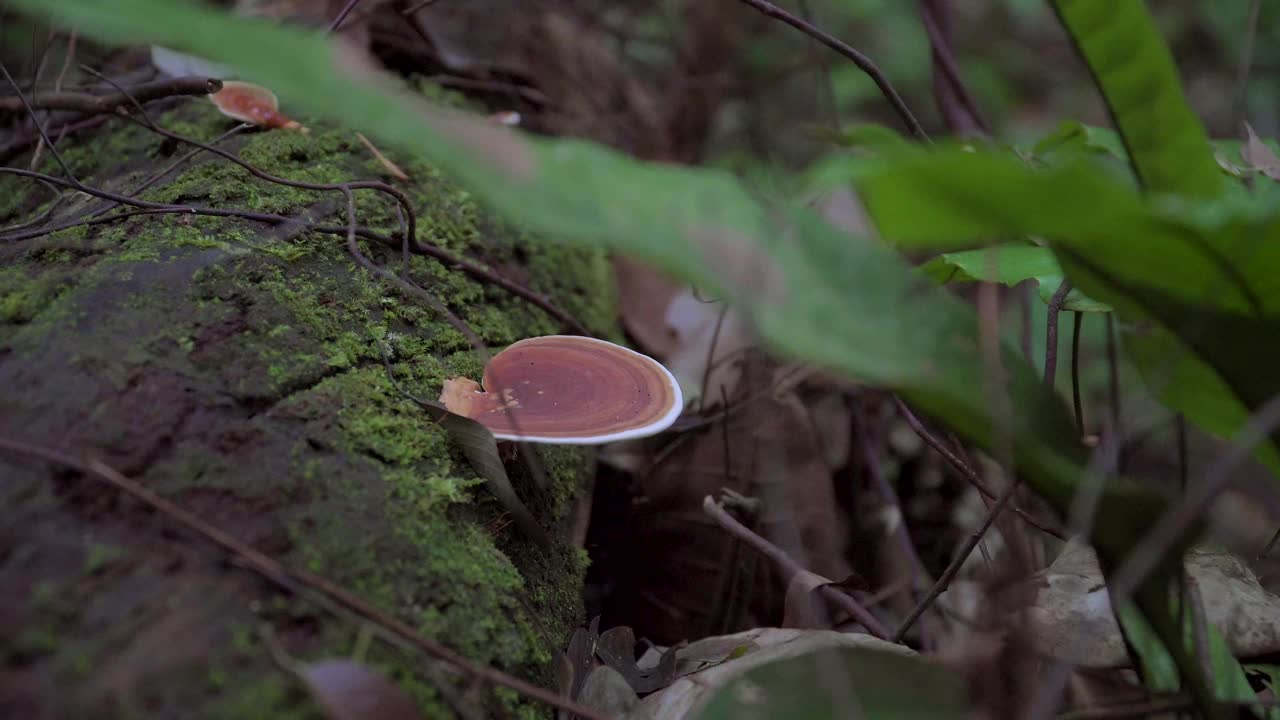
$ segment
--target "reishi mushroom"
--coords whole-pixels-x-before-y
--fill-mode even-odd
[[[580,336],[552,335],[518,341],[492,357],[485,368],[481,384],[467,378],[446,379],[440,399],[449,411],[482,423],[500,440],[563,444],[600,444],[655,435],[672,425],[684,407],[680,388],[672,374],[655,360],[630,349],[602,340]]]
[[[295,130],[305,133],[309,130],[297,122],[280,113],[278,101],[274,93],[264,87],[245,82],[231,81],[224,81],[220,90],[209,97],[223,114],[240,121],[265,127]]]

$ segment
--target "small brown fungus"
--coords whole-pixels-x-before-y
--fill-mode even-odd
[[[467,378],[446,379],[440,399],[450,411],[482,423],[500,440],[564,444],[600,444],[655,435],[672,425],[684,406],[680,389],[672,374],[655,360],[627,348],[594,338],[556,335],[518,341],[492,357],[486,366],[480,385]]]
[[[308,132],[307,128],[279,112],[277,98],[268,88],[245,82],[223,81],[221,90],[210,95],[211,99],[223,114],[240,121],[264,127],[297,130],[304,133]]]

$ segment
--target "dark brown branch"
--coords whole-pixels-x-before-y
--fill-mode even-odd
[[[932,433],[906,404],[895,395],[894,400],[903,417],[914,432],[931,448],[940,454],[947,463],[988,499],[994,500],[998,497],[986,484],[974,468]],[[1060,540],[1067,540],[1067,535],[1063,531],[1045,524],[1016,505],[1011,509],[1028,524]]]
[[[68,134],[98,127],[112,119],[112,115],[97,114],[88,116],[79,116],[57,127],[56,134],[62,137]],[[0,146],[0,163],[6,162],[14,155],[23,151],[30,146],[41,142],[41,136],[39,132],[31,131],[12,140],[4,145]]]
[[[945,0],[924,0],[921,5],[921,18],[930,42],[934,73],[934,86],[940,111],[952,131],[959,134],[976,133],[985,136],[990,136],[990,129],[963,80],[950,46]]]
[[[300,587],[315,592],[405,642],[429,656],[446,663],[471,678],[493,685],[505,687],[542,702],[592,720],[608,720],[600,712],[564,698],[553,692],[492,668],[476,664],[461,654],[420,634],[409,625],[371,605],[362,598],[318,575],[285,565],[253,548],[97,460],[77,458],[66,452],[0,437],[0,450],[66,467],[105,483],[151,508],[166,518],[191,531],[233,555],[245,566],[274,584],[291,592],[298,592]]]
[[[1046,351],[1044,367],[1044,383],[1050,390],[1054,389],[1058,351],[1058,320],[1067,296],[1071,289],[1071,283],[1064,278],[1061,284],[1052,297],[1048,305],[1046,327]]]
[[[72,91],[41,93],[29,99],[30,103],[35,109],[76,111],[86,113],[112,113],[132,103],[130,96],[143,103],[167,97],[204,95],[216,92],[221,89],[221,80],[198,77],[183,77],[144,83],[129,88],[128,93],[117,92],[106,94],[96,94]],[[25,109],[21,98],[17,96],[0,96],[0,111],[21,112]]]
[[[705,496],[702,510],[722,528],[772,561],[788,580],[804,569],[782,550],[745,526],[734,518],[710,496]],[[878,620],[853,597],[829,585],[823,585],[817,589],[824,599],[830,603],[841,608],[865,627],[871,635],[881,639],[888,639],[888,631]]]
[[[825,31],[766,0],[738,0],[769,17],[787,24],[830,48],[850,60],[873,80],[912,135],[921,140],[928,140],[927,134],[892,84],[880,69],[869,57]]]

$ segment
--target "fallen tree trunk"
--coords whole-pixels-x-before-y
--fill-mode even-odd
[[[586,559],[569,541],[567,515],[590,467],[587,453],[564,447],[539,452],[549,484],[539,488],[515,460],[507,463],[518,491],[555,542],[549,551],[525,541],[449,437],[391,383],[382,355],[406,392],[433,399],[447,376],[479,377],[480,361],[462,334],[434,309],[356,265],[342,235],[314,231],[306,224],[345,225],[345,197],[262,181],[205,151],[136,197],[144,200],[287,216],[291,223],[174,214],[140,215],[0,244],[0,438],[95,459],[279,562],[314,572],[478,663],[550,685],[550,660],[582,616],[580,589]],[[412,695],[427,717],[449,715],[456,675],[399,646],[363,637],[359,614],[334,612],[265,580],[168,517],[83,474],[14,452],[0,452],[0,488],[5,508],[0,535],[0,636],[6,637],[0,705],[12,717],[305,717],[316,713],[302,686],[271,651],[304,661],[360,654]],[[412,181],[398,184],[416,213],[418,240],[475,261],[548,298],[595,332],[610,333],[612,312],[607,266],[598,254],[526,242],[519,233],[494,222],[461,190],[423,164],[404,163]],[[566,329],[543,310],[473,273],[372,240],[356,245],[368,259],[408,276],[494,346]],[[316,128],[308,135],[284,131],[244,133],[219,144],[266,173],[314,183],[338,183],[388,174],[352,131]],[[77,177],[91,187],[125,195],[191,149],[121,119],[102,129],[66,139],[59,147]],[[29,178],[0,176],[0,223],[13,228],[47,211],[49,194]],[[160,125],[208,142],[234,125],[196,99],[160,116]],[[357,222],[376,236],[391,236],[401,228],[396,203],[383,193],[357,192]],[[106,206],[101,199],[68,191],[46,224],[86,217]],[[526,702],[509,693],[485,693],[486,714],[517,710]],[[46,153],[43,170],[59,173]]]

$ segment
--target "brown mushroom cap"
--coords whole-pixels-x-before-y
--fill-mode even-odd
[[[669,427],[680,414],[683,404],[681,392],[673,376],[658,362],[633,350],[594,338],[555,335],[518,341],[494,356],[485,367],[482,387],[464,377],[446,381],[441,400],[450,411],[474,419],[489,428],[498,439],[564,444],[600,444],[652,435]]]

